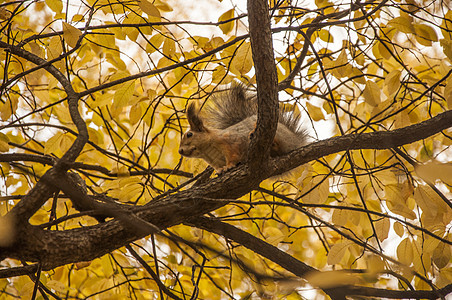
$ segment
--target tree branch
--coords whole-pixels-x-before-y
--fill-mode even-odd
[[[255,177],[260,179],[261,174],[265,174],[265,167],[268,161],[271,145],[276,132],[278,121],[278,104],[277,75],[273,51],[271,27],[271,22],[269,12],[268,2],[260,0],[248,0],[247,4],[250,36],[252,53],[256,76],[257,86],[258,115],[256,128],[251,138],[250,144],[248,161],[250,169],[250,173],[255,174]]]
[[[59,173],[58,169],[67,170],[66,164],[75,161],[89,138],[86,125],[78,110],[78,104],[79,96],[74,90],[70,82],[57,68],[38,56],[19,47],[0,41],[0,48],[5,48],[10,52],[39,66],[40,65],[54,77],[63,87],[67,95],[70,116],[78,131],[77,138],[68,150],[56,164],[54,168],[48,171],[34,187],[10,212],[15,218],[16,222],[22,222],[28,220],[45,202],[56,190],[48,187],[43,179],[54,177],[55,173]],[[78,44],[81,43],[79,39]]]
[[[327,155],[349,150],[372,149],[389,149],[416,142],[436,134],[448,128],[452,127],[452,109],[438,115],[426,121],[416,124],[391,131],[379,131],[370,133],[352,134],[331,138],[312,143],[284,156],[275,158],[273,160],[274,171],[272,175],[273,176],[283,173],[298,166]]]
[[[229,224],[211,218],[203,217],[197,217],[189,220],[183,223],[190,225],[206,230],[230,239],[256,253],[277,264],[295,275],[308,280],[309,276],[319,271],[288,254],[282,251],[276,247],[244,231]],[[439,290],[403,291],[398,291],[358,286],[352,286],[346,285],[334,288],[322,289],[326,293],[333,299],[345,299],[345,296],[358,296],[381,297],[397,299],[418,298],[437,299],[438,297],[445,296],[452,292],[452,284],[451,284]]]

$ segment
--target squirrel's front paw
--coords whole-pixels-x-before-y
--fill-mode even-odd
[[[231,164],[227,165],[220,169],[216,170],[218,176],[219,176],[228,171],[242,164],[243,163],[239,162],[235,164]]]

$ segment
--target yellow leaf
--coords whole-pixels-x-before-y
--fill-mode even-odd
[[[278,228],[273,226],[266,226],[264,229],[263,233],[265,237],[265,239],[268,243],[275,244],[279,243],[280,241],[285,239],[286,235],[285,233]]]
[[[435,249],[433,252],[432,259],[436,266],[440,269],[441,269],[447,266],[451,258],[451,245],[448,245],[444,243],[440,243]]]
[[[59,132],[45,142],[44,145],[44,154],[48,154],[53,153],[60,149],[60,143],[63,136],[63,133]]]
[[[450,61],[452,61],[452,40],[441,39],[440,41],[440,45],[442,46],[444,54],[445,54]]]
[[[414,196],[416,203],[422,210],[424,213],[433,216],[433,217],[437,215],[437,208],[435,204],[431,199],[429,195],[429,193],[424,186],[420,186],[415,189]]]
[[[231,64],[231,71],[235,71],[236,74],[242,76],[249,72],[251,70],[253,63],[252,59],[252,55],[250,43],[244,43],[238,48],[234,57]]]
[[[382,218],[374,223],[375,228],[378,239],[381,241],[385,240],[388,236],[389,231],[390,227],[390,220],[387,218]]]
[[[408,238],[403,239],[397,248],[397,256],[400,261],[408,266],[413,262],[413,247],[411,242]]]
[[[172,7],[171,6],[170,7],[168,3],[159,1],[160,0],[155,0],[154,3],[154,5],[162,11],[169,12],[173,11]]]
[[[66,152],[69,149],[73,142],[73,138],[66,133],[65,135],[64,133],[60,141],[60,149],[62,152]]]
[[[411,188],[409,184],[387,184],[384,188],[386,201],[388,207],[392,212],[400,215],[410,219],[416,219],[416,214],[412,210],[408,208],[407,203],[408,199],[412,192]]]
[[[72,22],[77,22],[84,21],[84,16],[80,14],[75,14],[72,18]]]
[[[326,119],[320,107],[316,106],[313,105],[308,102],[306,102],[306,107],[308,111],[309,115],[314,121],[318,121]]]
[[[30,43],[29,45],[31,49],[31,52],[36,55],[41,57],[42,49],[38,44],[33,42],[34,43]]]
[[[76,47],[77,42],[82,34],[82,33],[80,30],[65,22],[63,22],[63,35],[66,42],[69,46],[73,48]]]
[[[170,39],[171,38],[166,38],[164,41],[163,45],[162,50],[165,55],[169,57],[173,57],[175,54],[176,49],[174,40]]]
[[[127,184],[129,185],[121,186],[120,189],[118,198],[120,202],[123,202],[136,200],[137,196],[139,196],[143,190],[143,186],[140,184]]]
[[[9,146],[7,142],[0,140],[0,152],[8,152],[9,148]]]
[[[434,183],[438,178],[444,182],[449,185],[452,185],[452,163],[443,163],[431,162],[424,165],[420,165],[415,168],[417,175],[427,182]]]
[[[450,209],[443,199],[431,188],[427,186],[421,186],[423,185],[417,187],[414,193],[414,199],[416,203],[428,217],[432,217],[433,218],[440,214],[444,213]]]
[[[150,16],[159,18],[161,17],[159,9],[147,0],[138,0],[138,4],[142,11],[146,13],[146,14]]]
[[[391,99],[398,90],[400,86],[400,79],[401,71],[397,70],[392,70],[386,77],[384,81],[384,83],[386,94]]]
[[[230,9],[224,13],[219,17],[218,22],[223,22],[231,19],[234,18],[235,12],[235,10],[234,9]],[[219,25],[219,27],[222,31],[225,34],[229,34],[227,33],[231,32],[234,27],[234,21],[228,21],[230,22],[223,23]]]
[[[416,40],[422,45],[427,46],[431,46],[433,41],[434,42],[438,41],[438,37],[436,33],[435,29],[428,25],[424,24],[415,24],[414,27]]]
[[[50,288],[50,289],[54,290],[59,293],[65,293],[63,292],[67,291],[67,286],[63,283],[59,281],[55,280],[50,280],[46,282],[46,287]]]
[[[381,91],[379,85],[372,81],[366,81],[366,86],[363,92],[363,95],[366,102],[367,103],[372,106],[375,107],[381,102]]]
[[[349,216],[348,211],[344,209],[339,209],[337,208],[333,210],[332,221],[335,225],[344,226],[347,222],[349,218]]]
[[[360,84],[365,84],[366,82],[364,74],[361,70],[355,67],[351,67],[351,71],[349,75],[350,77],[354,77],[354,81]]]
[[[328,179],[324,180],[324,177],[320,176],[315,176],[317,177],[312,178],[312,176],[308,176],[301,182],[302,188],[299,194],[304,195],[302,199],[303,203],[317,204],[321,204],[326,202],[329,194],[329,184]]]
[[[226,75],[226,70],[224,66],[218,65],[214,70],[212,73],[212,83],[218,83],[225,79]]]
[[[444,17],[440,29],[441,27],[441,31],[444,38],[449,41],[452,41],[452,10],[449,10]]]
[[[385,270],[385,264],[382,259],[383,258],[373,255],[368,258],[366,258],[366,261],[368,273],[370,275],[374,275],[380,273],[384,270]]]
[[[327,29],[323,29],[321,31],[320,29],[319,35],[320,39],[324,41],[329,43],[333,43],[334,42],[334,38]]]
[[[63,6],[63,5],[61,0],[45,0],[46,3],[49,8],[57,14],[62,12]]]
[[[332,73],[338,78],[343,78],[349,76],[352,71],[352,67],[349,63],[349,60],[347,54],[345,50],[342,50],[337,59],[333,62],[331,62],[331,68],[333,68]]]
[[[357,20],[353,22],[355,29],[360,30],[366,25],[366,21],[362,19],[363,15],[363,14],[360,10],[357,10],[353,13],[353,17]]]
[[[403,225],[399,222],[395,222],[393,226],[394,228],[394,230],[399,237],[402,237],[404,233],[404,229]]]
[[[136,103],[138,104],[133,105],[130,110],[129,113],[129,120],[132,126],[133,125],[135,124],[141,119],[142,115],[141,103]]]
[[[374,49],[378,49],[378,51],[381,57],[387,60],[389,60],[392,56],[391,51],[390,53],[391,46],[390,44],[380,41],[378,41],[375,45]]]
[[[50,59],[57,58],[61,54],[63,50],[60,38],[58,37],[54,37],[50,39],[50,42],[47,48],[47,54],[49,58]]]
[[[332,105],[329,102],[325,101],[323,105],[322,104],[322,108],[326,111],[327,114],[333,114],[334,112]]]
[[[152,53],[158,50],[164,41],[164,36],[160,34],[155,34],[157,35],[153,35],[149,40],[149,43],[146,44],[146,50],[148,53]]]
[[[7,152],[9,149],[9,144],[8,146],[9,139],[6,135],[0,132],[0,152]]]
[[[0,19],[3,20],[9,19],[11,17],[11,13],[4,7],[0,7]]]
[[[15,113],[18,106],[18,98],[15,96],[11,96],[3,103],[0,102],[0,116],[1,120],[5,121],[9,119],[13,113]]]
[[[393,19],[391,19],[388,23],[388,25],[395,28],[399,31],[405,33],[414,33],[414,28],[412,24],[412,20],[408,15],[404,15],[404,16],[397,17]]]
[[[333,7],[333,4],[327,0],[315,0],[315,4],[318,8]]]
[[[347,249],[354,243],[350,241],[346,241],[344,242],[338,243],[332,246],[328,254],[327,263],[330,265],[334,265],[339,263],[344,256],[347,250]]]
[[[95,97],[95,101],[92,102],[92,108],[102,107],[108,105],[112,103],[112,100],[114,95],[111,93],[104,93],[100,95]]]
[[[54,19],[57,20],[65,20],[66,18],[66,14],[64,13],[57,13],[56,15],[55,13]]]
[[[135,80],[131,80],[124,83],[122,83],[116,91],[113,98],[113,104],[112,109],[117,108],[122,108],[131,104],[130,101],[132,98],[133,94],[135,90]]]

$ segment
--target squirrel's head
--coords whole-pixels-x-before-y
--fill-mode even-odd
[[[179,150],[179,154],[188,157],[202,157],[203,146],[206,141],[208,137],[209,130],[205,127],[203,122],[199,115],[199,111],[193,102],[187,106],[186,114],[190,127],[188,131],[182,137]]]

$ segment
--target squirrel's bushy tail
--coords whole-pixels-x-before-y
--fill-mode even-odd
[[[208,102],[203,113],[206,117],[206,120],[210,126],[219,129],[225,129],[238,123],[254,115],[257,115],[257,104],[256,99],[247,89],[242,83],[232,83],[229,89],[224,90],[213,96]]]
[[[218,129],[225,129],[239,123],[248,118],[257,115],[257,100],[255,95],[248,90],[246,86],[240,83],[232,83],[229,89],[220,92],[207,102],[207,106],[203,108],[203,114],[208,125]],[[279,112],[279,123],[284,125],[288,129],[292,136],[287,142],[294,145],[287,147],[295,149],[304,145],[307,143],[307,134],[302,126],[300,113],[295,111],[287,106],[281,104]]]

